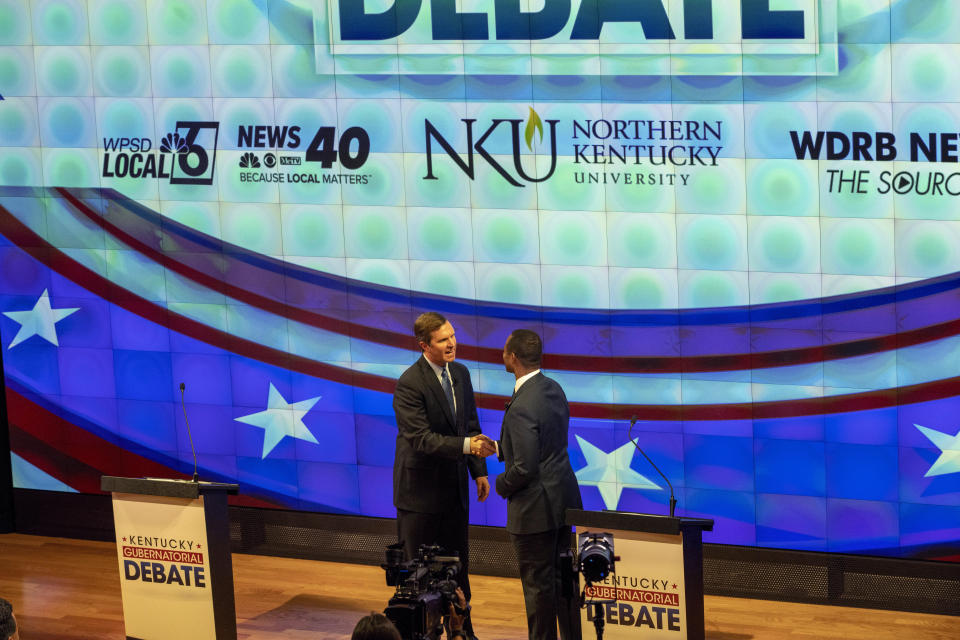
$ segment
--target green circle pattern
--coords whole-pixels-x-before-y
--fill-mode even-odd
[[[692,221],[684,231],[682,247],[685,254],[684,266],[689,268],[702,269],[727,269],[735,267],[740,254],[739,241],[737,235],[726,220],[720,217],[704,216]]]
[[[198,77],[195,71],[195,63],[188,57],[184,55],[175,55],[167,59],[163,72],[165,83],[169,91],[174,95],[189,95],[196,92],[194,87],[198,80]]]
[[[75,43],[79,41],[80,21],[74,10],[64,2],[50,2],[38,17],[38,26],[40,30],[41,41],[48,44],[62,44]],[[81,26],[86,28],[85,24]]]
[[[501,274],[493,278],[490,283],[490,292],[494,300],[500,302],[516,304],[537,304],[540,300],[532,301],[525,299],[526,290],[518,276],[513,275]]]
[[[767,264],[775,268],[770,270],[784,271],[799,267],[806,252],[805,239],[801,232],[792,224],[787,222],[772,224],[765,228],[760,239],[764,258]]]
[[[27,92],[26,84],[21,62],[15,56],[4,56],[0,58],[0,85],[5,88],[4,96],[21,95]]]
[[[99,83],[106,95],[119,97],[137,95],[142,80],[138,65],[139,61],[130,55],[130,50],[125,48],[120,50],[107,50],[97,64],[97,71]]]
[[[396,249],[399,230],[393,220],[389,215],[375,211],[359,214],[351,224],[352,238],[350,256],[364,258],[393,258]]]
[[[61,150],[50,158],[48,162],[48,168],[49,186],[64,187],[84,187],[99,186],[96,176],[91,174],[89,161],[86,155],[70,150]]]
[[[151,44],[192,44],[205,43],[206,22],[203,13],[204,3],[185,0],[165,0],[156,3],[150,16],[151,26]]]
[[[217,75],[221,78],[230,95],[237,96],[255,95],[259,94],[259,88],[263,81],[262,73],[263,61],[251,53],[248,48],[231,46],[225,48],[219,63],[219,71]]]
[[[15,0],[0,5],[0,44],[23,44],[27,31],[25,21],[26,12],[23,11],[21,6],[19,12],[16,5],[23,0]]]
[[[542,260],[544,264],[577,265],[598,265],[602,263],[601,237],[594,222],[595,218],[590,214],[552,214],[542,222],[543,245],[542,250]]]
[[[336,251],[339,238],[339,225],[333,224],[333,214],[309,209],[305,209],[292,214],[293,218],[287,226],[289,231],[285,239],[284,252],[289,255],[310,256],[332,256],[341,252]]]
[[[619,287],[619,295],[622,307],[632,309],[658,309],[664,307],[665,297],[662,284],[659,280],[649,274],[640,273],[630,275],[624,278]]]
[[[692,276],[687,283],[688,293],[688,307],[723,307],[732,306],[742,302],[738,300],[737,289],[726,275],[719,273],[700,273]]]
[[[594,293],[595,289],[594,284],[587,276],[580,273],[568,273],[559,276],[555,281],[553,288],[553,300],[549,305],[577,308],[595,307]],[[606,306],[606,300],[602,300],[604,306]]]
[[[110,104],[104,109],[102,120],[105,134],[117,136],[136,136],[152,138],[152,133],[143,113],[138,107],[136,103],[124,100],[119,100]]]
[[[784,302],[801,299],[804,295],[803,289],[796,283],[786,280],[777,280],[766,285],[763,289],[761,300],[750,301],[755,304],[764,304]]]
[[[946,236],[932,228],[918,233],[911,239],[910,254],[915,267],[926,274],[932,275],[942,273],[949,268],[949,262],[952,255],[951,245]]]
[[[11,186],[35,186],[30,184],[31,178],[30,179],[31,172],[29,164],[23,158],[7,153],[0,163],[0,185]]]
[[[657,226],[640,218],[628,223],[618,230],[620,235],[610,238],[620,249],[627,263],[622,266],[660,266],[653,263],[660,252],[659,248],[664,238]]]
[[[873,229],[859,225],[845,225],[835,230],[831,244],[829,253],[832,257],[832,266],[836,273],[845,274],[868,275],[878,275],[877,271],[882,266],[877,264],[880,256],[879,238]]]
[[[6,145],[16,145],[25,142],[30,131],[24,111],[9,103],[0,108],[0,137]]]
[[[164,208],[164,215],[180,223],[207,234],[216,236],[220,235],[219,209],[214,203],[212,207],[203,203],[191,202],[173,202]]]
[[[53,136],[56,145],[46,145],[49,146],[75,147],[80,145],[86,133],[87,118],[75,104],[64,102],[53,106],[47,114],[47,129]]]
[[[747,190],[749,210],[750,214],[797,216],[816,214],[816,203],[818,196],[817,184],[811,180],[804,163],[795,161],[767,160],[756,163],[748,173],[748,186]]]
[[[81,67],[82,61],[73,51],[66,51],[53,51],[45,59],[40,71],[43,84],[49,94],[63,96],[73,96],[80,94],[82,79],[89,74]]]
[[[932,51],[912,56],[908,63],[908,71],[901,80],[909,84],[911,88],[909,99],[921,101],[934,99],[944,94],[946,83],[952,76],[949,70],[945,68],[945,59],[939,51]]]
[[[480,238],[484,252],[489,259],[501,262],[520,262],[526,253],[525,227],[508,215],[499,215],[489,218],[481,227]]]
[[[253,2],[249,0],[222,0],[217,7],[214,14],[217,28],[231,41],[236,42],[250,41],[253,37],[261,19],[261,15],[257,10]]]
[[[281,246],[279,224],[275,224],[276,219],[273,215],[268,215],[258,207],[244,204],[238,207],[222,218],[224,239],[230,242],[255,251],[269,255],[278,253]]]
[[[421,274],[421,285],[419,288],[428,293],[444,296],[457,297],[464,297],[469,295],[469,291],[464,291],[459,282],[451,273],[449,268],[444,265],[431,265],[425,274]]]
[[[353,276],[366,282],[391,287],[395,287],[406,286],[392,262],[387,264],[378,261],[371,263],[365,264],[360,267]]]
[[[710,171],[697,170],[692,173],[689,187],[683,193],[682,211],[691,213],[730,212],[731,202],[734,197],[730,190],[738,187],[737,183],[729,178],[722,170],[715,169]]]
[[[458,230],[452,218],[441,213],[426,215],[421,221],[417,231],[417,240],[424,259],[437,260],[452,260],[463,257],[457,255],[460,243]]]
[[[122,2],[109,2],[102,6],[99,13],[91,22],[99,27],[100,32],[112,43],[135,41],[135,31],[136,22],[130,6]]]

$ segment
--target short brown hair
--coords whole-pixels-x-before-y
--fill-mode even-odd
[[[429,345],[432,334],[447,322],[446,318],[439,313],[431,311],[420,314],[415,321],[413,329],[414,335],[419,345],[420,341]]]
[[[11,603],[0,597],[0,638],[6,640],[14,635],[17,630],[16,622],[14,617]]]
[[[390,620],[385,615],[378,613],[371,613],[359,620],[352,633],[351,640],[402,640],[401,636],[398,630]]]
[[[542,359],[542,341],[538,334],[533,331],[525,329],[517,329],[512,332],[508,338],[504,349],[509,353],[513,353],[524,366],[528,368],[540,368]]]

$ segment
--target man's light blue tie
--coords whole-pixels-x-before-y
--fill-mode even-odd
[[[450,407],[451,414],[455,419],[456,415],[452,386],[446,367],[441,370],[441,385]]]

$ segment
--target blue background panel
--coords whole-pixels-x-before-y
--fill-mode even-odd
[[[587,508],[665,513],[670,491],[627,439],[628,418],[638,416],[633,435],[676,487],[680,513],[715,519],[709,542],[956,560],[960,493],[958,362],[960,195],[920,193],[936,170],[951,176],[950,163],[909,159],[910,137],[957,133],[959,9],[943,0],[807,2],[804,40],[746,42],[734,28],[682,56],[683,30],[665,53],[634,25],[607,25],[604,37],[570,56],[566,32],[545,42],[455,42],[438,54],[426,12],[399,38],[338,46],[337,5],[283,0],[209,0],[205,2],[31,2],[29,9],[0,2],[0,343],[15,443],[26,434],[47,444],[46,452],[16,444],[11,452],[24,488],[96,490],[99,474],[142,475],[143,460],[175,474],[192,472],[193,458],[178,385],[182,382],[201,476],[241,483],[244,500],[290,508],[392,518],[392,466],[397,433],[391,397],[396,379],[418,355],[409,331],[418,312],[437,309],[452,320],[475,387],[483,432],[497,436],[512,382],[499,360],[503,340],[515,327],[531,327],[544,336],[547,372],[567,391],[572,417],[567,450]],[[896,162],[799,153],[790,134],[895,132]],[[203,150],[212,162],[200,185],[161,176],[110,175],[133,158],[132,141],[142,156],[174,169]],[[504,526],[507,503],[495,495],[481,505],[471,496],[471,523]],[[869,171],[866,194],[831,187],[835,172]],[[329,127],[333,137],[325,165],[308,152],[312,138]],[[736,24],[726,2],[707,3],[719,31]],[[880,191],[884,171],[903,171],[904,194]],[[239,133],[287,128],[287,138],[257,144]],[[347,132],[363,132],[371,144],[362,162],[358,141]],[[714,137],[688,134],[690,126],[718,128]],[[505,466],[488,460],[491,483]],[[188,142],[188,129],[213,122]]]

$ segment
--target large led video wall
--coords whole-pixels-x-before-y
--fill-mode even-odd
[[[500,362],[504,339],[516,327],[531,327],[545,337],[545,371],[563,385],[572,406],[569,449],[586,508],[665,513],[668,487],[627,440],[628,420],[636,415],[634,435],[676,486],[681,514],[715,519],[708,542],[945,559],[960,558],[960,85],[960,3],[944,0],[652,0],[648,2],[462,0],[0,0],[0,333],[15,485],[24,488],[96,493],[100,475],[177,476],[193,471],[183,408],[187,409],[202,478],[240,482],[244,504],[392,518],[392,469],[396,427],[391,404],[395,379],[418,357],[410,331],[417,313],[435,309],[450,318],[457,332],[459,360],[470,367],[484,431],[496,437],[513,381]],[[470,505],[473,524],[504,525],[506,504],[496,496]]]

